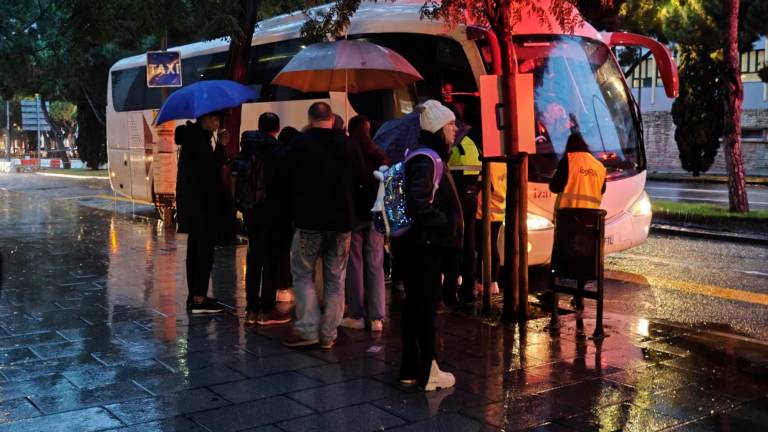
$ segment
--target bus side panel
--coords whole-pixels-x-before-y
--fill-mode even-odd
[[[281,129],[287,126],[292,126],[300,131],[308,124],[307,113],[309,107],[312,103],[320,101],[330,103],[329,99],[309,99],[303,100],[268,102],[249,103],[242,106],[242,116],[240,133],[247,130],[256,130],[258,125],[258,118],[262,113],[269,112],[275,113],[279,116]]]

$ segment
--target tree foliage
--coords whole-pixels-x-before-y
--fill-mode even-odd
[[[683,47],[680,54],[680,94],[673,103],[671,113],[676,127],[675,136],[682,168],[696,176],[708,170],[713,163],[718,151],[723,130],[724,111],[723,106],[723,87],[720,81],[722,77],[722,62],[711,57],[708,53],[696,52],[693,48]]]

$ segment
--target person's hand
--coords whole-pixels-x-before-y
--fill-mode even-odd
[[[219,129],[218,132],[218,141],[220,145],[227,146],[230,140],[230,134],[228,130],[224,129]]]

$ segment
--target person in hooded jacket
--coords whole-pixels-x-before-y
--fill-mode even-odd
[[[180,146],[177,175],[176,194],[176,212],[178,232],[188,234],[186,264],[186,271],[188,290],[187,306],[191,313],[215,313],[223,311],[222,305],[214,298],[207,296],[214,255],[217,227],[222,223],[220,210],[225,192],[221,171],[225,160],[224,148],[229,139],[228,132],[220,129],[223,113],[218,111],[202,115],[194,123],[190,122],[175,128],[175,143]]]
[[[433,198],[433,179],[435,164],[429,156],[417,155],[407,161],[405,167],[406,206],[413,223],[410,229],[398,239],[396,252],[404,267],[403,276],[405,291],[405,303],[401,321],[401,333],[403,349],[400,373],[401,384],[410,385],[417,384],[422,390],[429,391],[452,387],[455,383],[454,375],[439,370],[435,352],[435,319],[437,305],[441,297],[441,273],[444,257],[449,250],[460,250],[462,246],[463,220],[461,204],[456,187],[449,172],[445,169]],[[421,132],[419,145],[434,150],[443,161],[447,161],[456,133],[455,116],[451,110],[435,100],[429,100],[419,107]]]

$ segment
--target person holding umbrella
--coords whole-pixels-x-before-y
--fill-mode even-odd
[[[194,123],[190,122],[175,128],[175,143],[180,146],[177,176],[176,193],[177,225],[179,233],[188,233],[186,264],[187,285],[189,290],[187,306],[191,313],[217,313],[223,311],[223,307],[213,298],[207,296],[214,255],[216,228],[219,223],[220,208],[225,191],[221,173],[225,158],[224,148],[230,138],[226,130],[219,130],[223,115],[220,110],[201,115]]]
[[[220,128],[223,118],[223,109],[238,106],[246,101],[256,99],[259,95],[249,87],[230,80],[206,80],[181,88],[170,95],[161,108],[154,122],[157,126],[168,121],[183,119],[197,119],[194,123],[189,121],[175,129],[175,142],[180,147],[176,187],[176,216],[179,232],[188,234],[186,266],[188,293],[187,306],[191,313],[216,313],[224,310],[216,299],[207,295],[214,254],[217,227],[220,223],[221,209],[226,192],[221,171],[226,158],[224,150],[229,141],[229,132]]]

